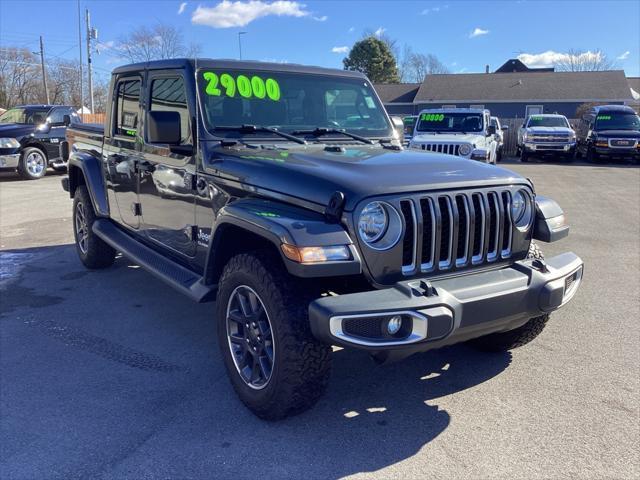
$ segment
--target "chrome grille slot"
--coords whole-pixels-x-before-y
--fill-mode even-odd
[[[402,274],[408,276],[421,272],[426,273],[460,269],[505,259],[512,256],[514,233],[510,213],[512,196],[508,187],[496,191],[492,190],[444,193],[403,198],[399,200],[399,206],[405,225],[402,247]]]
[[[503,209],[502,208],[503,232],[501,250],[501,257],[506,258],[510,257],[511,251],[512,237],[513,233],[511,227],[511,194],[505,191],[501,193]]]
[[[406,275],[413,273],[416,268],[416,243],[417,245],[416,217],[413,202],[409,200],[402,200],[400,203],[401,211],[405,225],[405,231],[403,239],[402,262],[402,272]]]
[[[488,228],[488,238],[487,261],[495,261],[498,257],[500,230],[500,210],[501,212],[500,203],[497,194],[494,192],[489,192],[487,196],[489,217]]]

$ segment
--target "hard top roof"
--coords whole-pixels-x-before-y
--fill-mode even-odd
[[[125,65],[118,67],[113,70],[113,74],[136,72],[143,70],[174,69],[184,68],[188,67],[224,69],[237,69],[263,71],[276,71],[313,74],[326,75],[335,75],[347,77],[366,78],[362,73],[354,71],[342,70],[295,64],[252,61],[244,61],[228,59],[195,58],[176,58],[178,59],[157,60]]]
[[[592,108],[592,111],[596,113],[601,112],[610,112],[633,113],[637,113],[631,107],[623,105],[602,105],[600,106],[596,106]]]

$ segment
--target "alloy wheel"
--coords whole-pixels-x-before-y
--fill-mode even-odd
[[[80,250],[82,254],[86,254],[88,249],[88,238],[89,232],[87,223],[86,216],[85,208],[83,202],[78,202],[76,206],[75,217],[75,222],[77,243]]]
[[[45,169],[46,168],[44,156],[40,153],[36,151],[32,151],[27,155],[26,162],[27,169],[30,174],[34,176],[40,176]]]

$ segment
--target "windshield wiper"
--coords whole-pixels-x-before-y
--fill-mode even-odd
[[[340,129],[330,128],[317,128],[313,130],[298,130],[291,133],[294,135],[313,135],[314,137],[318,137],[323,136],[329,134],[341,134],[347,136],[351,138],[367,144],[373,144],[374,142],[368,138],[345,131]]]
[[[271,133],[287,139],[300,144],[307,144],[306,141],[295,136],[280,131],[274,128],[269,127],[265,126],[242,124],[244,125],[232,126],[218,126],[213,128],[213,130],[224,131],[234,131],[238,132],[242,134],[249,133]]]

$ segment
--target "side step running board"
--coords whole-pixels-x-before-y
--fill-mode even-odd
[[[129,258],[154,275],[197,302],[204,302],[213,301],[215,297],[216,286],[207,286],[202,283],[202,277],[196,273],[182,266],[149,248],[124,232],[108,219],[96,219],[92,228],[93,232],[104,241],[125,256]]]

